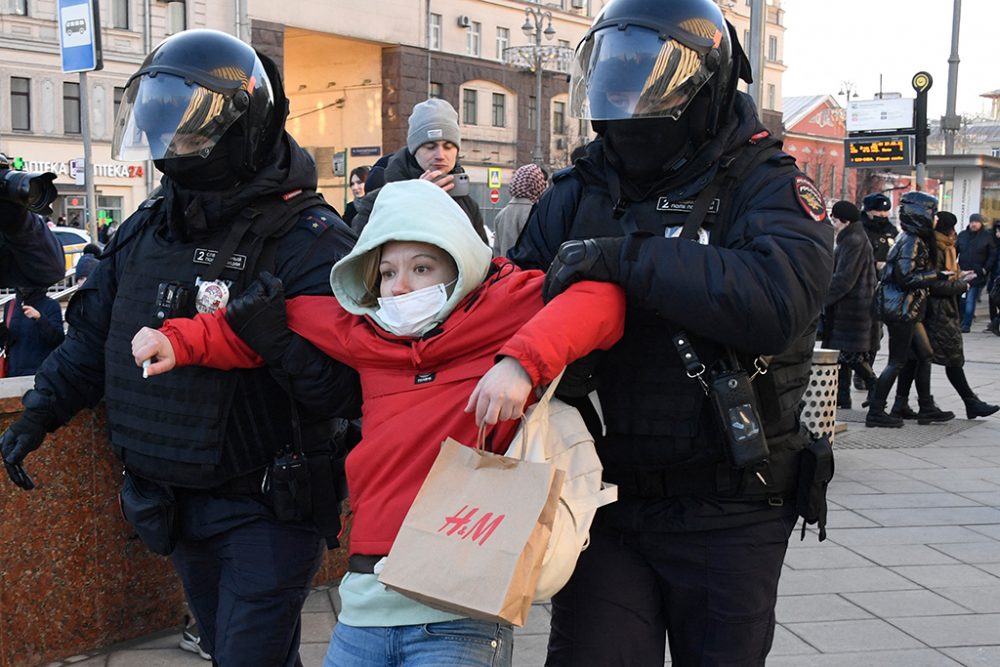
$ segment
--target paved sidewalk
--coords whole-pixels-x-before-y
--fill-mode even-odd
[[[830,487],[829,538],[820,545],[811,530],[803,542],[793,535],[781,580],[774,647],[767,662],[769,667],[845,667],[859,665],[878,667],[980,667],[1000,665],[1000,413],[987,419],[965,420],[964,406],[946,380],[942,368],[935,366],[932,387],[940,406],[959,415],[952,423],[926,426],[909,424],[900,430],[864,428],[862,411],[845,411],[848,430],[836,437],[836,476]],[[74,664],[79,667],[193,667],[210,664],[177,648],[180,628],[96,654],[77,656],[52,665]],[[305,667],[320,667],[339,604],[335,586],[315,589],[304,609],[302,657]],[[1000,402],[1000,337],[974,332],[964,336],[968,381],[985,401]],[[515,632],[515,666],[536,667],[543,665],[550,613],[547,605],[535,605],[526,627]],[[972,329],[981,330],[986,322],[979,316]],[[862,401],[862,392],[853,392],[856,405]],[[884,358],[878,359],[877,371],[884,367]]]

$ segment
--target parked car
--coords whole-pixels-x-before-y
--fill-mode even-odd
[[[88,244],[92,242],[90,235],[85,231],[73,227],[59,226],[53,226],[51,229],[60,241],[63,247],[66,264],[66,270],[68,271],[74,268],[82,253],[84,247]]]

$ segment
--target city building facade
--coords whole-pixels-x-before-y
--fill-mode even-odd
[[[153,47],[169,35],[186,28],[213,28],[233,34],[273,57],[283,69],[290,106],[288,129],[317,161],[321,191],[339,209],[349,201],[348,176],[351,169],[405,146],[408,114],[414,105],[430,96],[446,99],[458,110],[463,140],[459,159],[470,174],[474,194],[485,206],[496,189],[506,201],[506,183],[514,169],[539,155],[549,171],[569,165],[572,150],[592,138],[589,123],[569,117],[568,74],[572,53],[606,0],[557,0],[543,3],[520,0],[382,0],[365,4],[338,0],[103,0],[100,4],[104,68],[86,75],[97,216],[120,221],[154,188],[158,177],[149,163],[122,164],[110,158],[113,121],[127,79]],[[56,0],[0,0],[0,148],[30,171],[55,171],[60,194],[52,216],[83,217],[86,209],[84,187],[74,175],[75,162],[82,157],[80,75],[61,73]],[[768,5],[762,114],[768,127],[780,134],[783,12],[777,0]],[[745,43],[749,36],[750,0],[720,0],[719,4]]]

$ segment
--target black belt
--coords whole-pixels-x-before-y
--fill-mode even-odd
[[[375,564],[386,557],[381,555],[366,555],[357,554],[349,556],[348,560],[347,571],[351,572],[369,574],[373,574]]]
[[[219,495],[239,496],[248,495],[259,495],[263,493],[261,486],[263,481],[266,468],[262,468],[227,481],[217,487],[210,490]]]

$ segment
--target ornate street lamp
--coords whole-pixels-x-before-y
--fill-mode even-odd
[[[543,68],[547,62],[556,62],[558,68],[568,70],[568,64],[573,50],[561,46],[543,45],[542,36],[551,41],[556,32],[552,25],[552,13],[539,7],[526,7],[522,32],[528,37],[533,39],[534,43],[525,46],[509,47],[504,50],[503,56],[505,62],[512,65],[526,68],[534,72],[536,80],[536,132],[532,158],[534,163],[544,168],[544,160],[542,146],[542,111],[543,105],[542,92]]]

